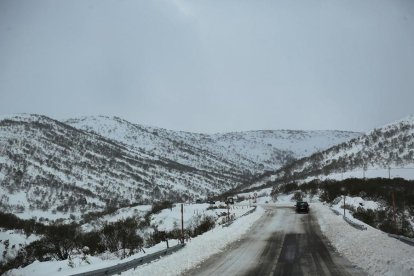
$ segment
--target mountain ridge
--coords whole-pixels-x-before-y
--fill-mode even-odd
[[[276,168],[295,158],[295,152],[288,149],[296,144],[304,144],[298,153],[333,144],[340,140],[347,140],[357,133],[337,132],[323,132],[311,134],[303,132],[282,132],[282,138],[274,138],[275,132],[250,132],[244,136],[241,132],[214,136],[173,131],[133,124],[119,118],[101,117],[90,118],[85,121],[73,119],[68,122],[59,121],[43,115],[29,114],[0,117],[0,210],[19,214],[23,218],[40,217],[46,213],[54,213],[56,218],[80,217],[86,212],[103,210],[109,206],[117,207],[137,203],[150,203],[156,200],[164,200],[185,201],[220,193],[248,183],[255,175],[272,167]],[[277,148],[276,142],[292,140],[294,137],[298,138],[291,143],[285,143],[282,149]]]
[[[287,161],[304,156],[311,152],[327,148],[329,146],[360,135],[362,133],[343,131],[331,131],[327,130],[317,131],[283,130],[274,130],[233,132],[225,133],[207,134],[178,131],[173,131],[157,127],[134,124],[122,119],[115,117],[111,118],[106,116],[83,117],[79,119],[70,119],[66,121],[70,125],[84,130],[93,131],[103,136],[137,147],[142,147],[149,146],[152,150],[151,143],[147,141],[139,143],[133,138],[138,136],[130,128],[137,128],[148,133],[156,133],[156,135],[169,140],[171,139],[179,143],[195,145],[200,149],[208,151],[222,157],[225,156],[233,160],[240,158],[246,162],[245,166],[259,170],[264,170],[257,167],[263,167],[267,169],[274,169]],[[121,120],[127,123],[127,127],[120,130],[113,126],[114,119],[116,121]],[[257,154],[250,154],[251,150],[243,154],[240,150],[241,147],[258,150]],[[236,143],[241,143],[240,149],[232,146]],[[256,157],[268,155],[268,160]],[[309,139],[315,140],[307,145]],[[281,158],[283,162],[276,162]],[[329,138],[331,141],[324,141]],[[320,142],[317,138],[321,138]]]
[[[410,166],[414,168],[414,115],[410,115],[406,117],[373,129],[360,136],[322,151],[313,154],[298,160],[277,170],[272,174],[263,177],[256,183],[250,186],[256,187],[263,185],[267,182],[273,182],[274,184],[292,181],[302,181],[316,179],[337,178],[338,174],[346,174],[350,177],[357,177],[355,174],[351,174],[352,171],[359,170],[363,172],[360,177],[364,177],[366,170],[388,170],[389,168],[402,169]],[[381,172],[376,175],[380,176]]]

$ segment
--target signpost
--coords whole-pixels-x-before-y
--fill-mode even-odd
[[[229,212],[230,206],[228,202],[227,204],[227,208],[228,212],[227,213],[227,222],[231,221],[230,220],[230,216]]]

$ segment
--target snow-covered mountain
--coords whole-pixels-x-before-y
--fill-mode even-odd
[[[210,192],[220,192],[235,186],[243,181],[240,171],[228,165],[225,171],[209,171],[185,165],[161,156],[155,156],[115,142],[93,133],[77,129],[65,124],[43,116],[33,115],[24,115],[5,118],[0,121],[0,188],[1,192],[0,207],[4,211],[23,212],[30,210],[42,210],[46,212],[72,212],[99,209],[107,205],[116,205],[150,201],[164,198],[184,200],[189,197],[204,195]]]
[[[341,131],[307,131],[285,130],[270,130],[235,132],[219,134],[202,134],[179,131],[174,131],[153,127],[134,124],[116,117],[97,116],[99,117],[87,117],[76,119],[70,119],[65,123],[77,128],[97,133],[103,136],[155,155],[163,156],[181,163],[201,168],[207,165],[216,166],[211,163],[215,159],[227,163],[240,169],[245,172],[254,174],[263,172],[265,170],[274,170],[284,165],[288,162],[328,148],[361,135],[362,133]],[[224,166],[218,163],[218,167]]]
[[[171,131],[159,128],[137,125],[118,118],[100,117],[90,117],[62,122],[40,115],[15,115],[0,118],[0,210],[17,213],[24,218],[38,217],[63,218],[89,211],[100,210],[108,206],[119,206],[137,202],[149,203],[156,199],[169,199],[179,201],[215,193],[220,193],[251,181],[254,175],[268,169],[277,168],[290,160],[349,139],[359,134],[336,131],[317,131],[313,132],[295,131],[257,131],[210,135]]]
[[[281,168],[273,175],[255,184],[254,186],[264,183],[269,180],[283,181],[294,180],[302,180],[308,178],[322,178],[331,177],[335,178],[335,174],[348,174],[345,176],[356,176],[349,173],[355,171],[359,171],[362,178],[364,172],[368,174],[380,176],[381,170],[387,170],[387,178],[388,176],[388,168],[394,170],[398,169],[411,170],[414,172],[414,116],[410,116],[406,118],[373,130],[365,134],[343,143],[334,146],[324,151],[320,151],[301,159]]]

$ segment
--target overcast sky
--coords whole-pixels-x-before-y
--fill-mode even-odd
[[[208,133],[241,130],[266,129],[336,129],[366,131],[414,113],[414,0],[244,0],[224,1],[142,0],[102,1],[78,0],[44,1],[0,0],[0,114],[23,113],[39,113],[58,119],[63,119],[88,115],[115,115],[133,122],[173,129]]]

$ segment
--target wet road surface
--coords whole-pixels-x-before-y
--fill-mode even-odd
[[[312,211],[308,214],[296,214],[294,207],[274,207],[266,206],[267,211],[251,230],[240,240],[227,247],[224,251],[213,256],[194,269],[188,271],[183,275],[244,275],[251,276],[264,275],[268,276],[273,275],[364,275],[361,271],[354,267],[349,261],[337,254],[321,234],[319,226]]]

